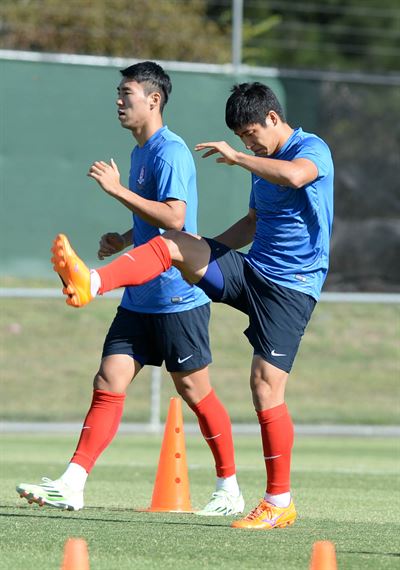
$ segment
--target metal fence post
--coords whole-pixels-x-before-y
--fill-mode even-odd
[[[161,427],[160,414],[161,390],[161,382],[162,372],[161,367],[152,367],[151,378],[151,398],[150,407],[151,405],[150,414],[150,424],[151,430],[157,433],[159,432]]]
[[[243,0],[232,0],[232,45],[232,62],[235,74],[239,72],[242,61],[242,38],[243,16]]]

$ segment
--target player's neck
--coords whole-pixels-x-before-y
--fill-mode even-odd
[[[279,138],[278,144],[274,154],[280,150],[286,143],[288,140],[292,135],[294,131],[294,129],[287,123],[282,123],[281,128],[282,129]]]
[[[138,144],[141,148],[160,128],[164,127],[163,126],[162,116],[158,116],[153,119],[148,121],[142,125],[132,129],[132,133]]]

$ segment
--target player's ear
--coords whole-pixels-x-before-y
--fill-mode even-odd
[[[279,120],[279,117],[275,111],[272,110],[267,114],[266,119],[266,125],[276,126]]]
[[[158,106],[159,108],[160,106],[161,101],[161,97],[160,93],[156,92],[154,92],[150,94],[150,109],[153,109]]]

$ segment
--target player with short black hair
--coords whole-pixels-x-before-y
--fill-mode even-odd
[[[211,361],[208,330],[210,314],[210,300],[202,290],[184,280],[178,269],[172,267],[161,275],[154,274],[151,281],[138,287],[127,287],[105,340],[100,367],[95,377],[92,403],[85,420],[78,446],[64,474],[56,481],[46,480],[40,485],[22,483],[16,487],[21,496],[38,503],[74,510],[83,508],[83,491],[86,479],[101,452],[106,448],[116,433],[122,416],[127,387],[145,365],[160,366],[164,361],[178,392],[197,416],[200,429],[214,456],[217,478],[216,489],[206,507],[196,514],[208,516],[221,516],[242,513],[244,506],[243,497],[237,484],[230,417],[211,386],[208,366]],[[163,125],[162,111],[171,91],[171,79],[160,66],[153,62],[140,62],[121,71],[122,78],[118,86],[117,111],[121,126],[131,132],[137,143],[132,152],[128,189],[121,184],[116,162],[95,161],[87,174],[98,183],[101,189],[120,202],[133,213],[133,225],[125,233],[112,232],[101,236],[98,257],[103,259],[133,245],[141,247],[172,228],[196,233],[197,229],[197,200],[196,173],[192,155],[182,139]],[[64,291],[68,296],[71,288],[66,281]],[[70,304],[74,305],[74,296],[70,295]]]
[[[159,93],[161,97],[160,104],[160,112],[162,113],[164,108],[168,101],[172,88],[172,84],[169,76],[159,64],[149,61],[145,61],[134,64],[120,71],[121,76],[142,85],[146,96],[155,91]]]
[[[246,125],[255,124],[265,125],[265,118],[270,111],[274,111],[278,116],[282,122],[286,121],[283,109],[274,92],[267,86],[258,82],[248,83],[237,84],[232,87],[231,94],[226,103],[225,120],[228,127],[233,131]]]

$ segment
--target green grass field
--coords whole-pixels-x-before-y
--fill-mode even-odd
[[[287,399],[294,420],[299,423],[399,424],[400,378],[399,342],[400,338],[400,305],[319,303],[304,337],[288,384]],[[92,379],[98,367],[102,344],[118,303],[116,299],[102,299],[81,310],[70,309],[61,299],[1,299],[0,322],[0,350],[1,384],[0,417],[8,420],[81,421],[90,402]],[[216,304],[212,306],[211,339],[214,360],[211,368],[212,382],[235,422],[254,422],[255,418],[248,385],[251,348],[242,332],[246,327],[247,318],[231,308]],[[146,366],[129,390],[124,417],[125,421],[143,422],[149,418],[150,368]],[[175,395],[170,378],[163,370],[162,413],[165,419],[170,396]],[[185,418],[193,421],[192,413],[185,410]]]
[[[399,424],[400,376],[400,305],[332,303],[319,303],[305,335],[288,384],[287,399],[295,422],[375,424]],[[12,421],[81,421],[90,401],[92,379],[98,367],[102,344],[118,303],[116,299],[102,299],[81,310],[72,309],[61,299],[0,299],[0,352],[1,382],[0,418]],[[251,347],[242,332],[246,327],[246,316],[230,308],[215,303],[212,308],[211,339],[214,360],[211,369],[212,382],[235,422],[254,422],[255,416],[248,387]],[[146,421],[149,416],[150,386],[150,367],[145,367],[130,388],[123,420],[137,422]],[[164,369],[162,388],[162,414],[165,418],[170,397],[175,395],[171,380]],[[185,410],[185,417],[193,421],[192,413]]]
[[[265,533],[230,529],[230,519],[219,520],[198,518],[194,515],[142,513],[134,510],[150,504],[162,436],[119,435],[104,453],[90,477],[86,491],[86,509],[74,514],[30,505],[18,498],[14,488],[20,481],[35,482],[42,476],[59,477],[75,448],[77,435],[2,434],[0,484],[1,523],[0,570],[42,570],[59,569],[65,540],[69,537],[84,537],[88,542],[92,570],[165,569],[181,570],[210,568],[237,569],[281,568],[285,570],[307,570],[313,542],[326,539],[335,543],[339,569],[392,569],[400,567],[399,446],[395,439],[298,437],[294,449],[292,485],[299,517],[294,527]],[[305,336],[289,382],[287,401],[296,423],[399,424],[399,305],[319,304]],[[17,421],[82,421],[90,400],[92,378],[97,369],[102,343],[118,302],[113,299],[103,299],[78,312],[67,307],[61,299],[2,299],[0,315],[1,419]],[[248,387],[251,350],[242,332],[246,325],[246,317],[228,308],[214,304],[212,312],[211,334],[214,360],[211,370],[214,385],[235,422],[256,422]],[[235,437],[239,479],[249,510],[263,494],[266,478],[258,436]],[[203,507],[214,487],[214,475],[209,451],[199,434],[186,437],[192,504],[195,509]],[[145,368],[131,387],[124,415],[124,421],[147,421],[149,416],[150,368]],[[163,371],[162,412],[165,419],[169,398],[175,394],[167,374]],[[185,421],[193,421],[193,415],[184,408]]]
[[[75,446],[76,435],[2,435],[2,467],[0,475],[0,511],[1,515],[0,568],[6,570],[53,570],[60,567],[64,542],[69,537],[83,537],[88,543],[92,570],[165,569],[181,570],[210,568],[238,569],[281,568],[287,570],[308,569],[312,544],[318,540],[330,540],[335,544],[339,569],[382,570],[399,568],[400,556],[399,446],[395,439],[298,437],[294,451],[292,484],[299,518],[293,527],[271,531],[243,531],[230,528],[231,518],[205,519],[189,514],[164,514],[135,512],[136,508],[149,507],[162,437],[120,435],[104,453],[90,477],[86,489],[86,509],[73,513],[28,504],[15,493],[15,485],[22,481],[33,482],[43,476],[58,477]],[[246,500],[246,509],[252,508],[264,491],[265,477],[259,437],[236,437],[236,456],[240,483]],[[214,476],[208,449],[200,436],[192,435],[186,438],[192,504],[195,509],[204,506],[213,488]]]

